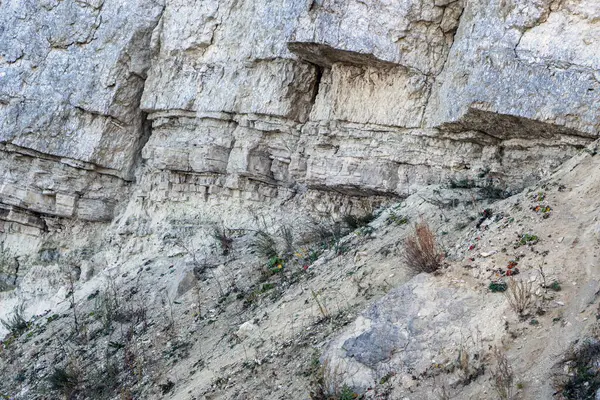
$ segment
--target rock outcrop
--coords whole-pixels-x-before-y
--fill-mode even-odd
[[[39,234],[47,229],[43,218],[56,217],[92,221],[111,221],[132,197],[143,195],[160,201],[176,198],[204,202],[211,198],[241,197],[253,201],[280,202],[304,191],[332,191],[351,196],[406,196],[423,185],[467,178],[514,190],[539,179],[596,136],[598,88],[593,22],[598,8],[586,1],[473,2],[421,0],[412,2],[317,1],[240,4],[234,1],[141,1],[125,4],[115,1],[84,2],[2,3],[0,122],[4,171],[0,202],[6,210],[2,218],[9,230]],[[560,29],[566,39],[560,46],[548,46],[548,40]]]
[[[98,274],[127,273],[159,259],[167,266],[172,258],[189,258],[176,265],[186,290],[172,283],[166,291],[173,296],[185,295],[194,279],[205,279],[208,270],[223,278],[228,262],[245,271],[245,262],[224,258],[229,251],[224,230],[242,242],[245,234],[292,225],[303,235],[314,220],[370,213],[379,206],[426,193],[428,202],[449,209],[465,202],[465,195],[438,199],[443,188],[476,189],[470,199],[473,205],[484,197],[502,199],[540,181],[599,137],[600,111],[599,7],[594,0],[416,0],[406,1],[346,0],[132,0],[56,0],[32,1],[0,0],[0,319],[23,300],[30,315],[65,306],[65,281],[53,276],[66,266],[76,270],[80,283]],[[396,315],[388,309],[379,321],[380,302],[360,317],[378,326],[370,330],[359,327],[341,344],[359,365],[361,390],[381,377],[381,360],[361,359],[362,341],[398,328],[384,319],[414,319],[423,300],[410,286],[426,286],[441,297],[427,307],[440,307],[448,295],[458,303],[476,301],[477,292],[446,291],[439,282],[423,278],[394,291],[387,300],[413,304]],[[468,315],[446,314],[426,327],[454,322],[468,325],[488,308],[481,308]],[[398,370],[409,362],[394,358],[384,367]],[[417,343],[433,339],[416,329]],[[238,280],[256,284],[251,271]],[[450,219],[427,209],[428,217]],[[398,336],[392,347],[407,344]],[[405,272],[394,284],[406,283]],[[45,283],[36,288],[36,276]]]

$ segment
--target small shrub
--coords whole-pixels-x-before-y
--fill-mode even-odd
[[[522,280],[516,280],[512,278],[508,282],[508,289],[505,293],[511,307],[520,317],[524,317],[526,312],[532,301],[532,283]]]
[[[22,333],[27,330],[28,324],[24,317],[24,304],[21,304],[13,309],[13,315],[6,320],[0,319],[2,326],[15,336],[18,336]]]
[[[450,179],[448,183],[449,188],[454,189],[468,189],[475,188],[476,186],[476,182],[472,179],[466,178],[462,178],[464,179]]]
[[[159,387],[163,396],[167,394],[172,390],[175,385],[171,380],[167,380],[167,382],[163,384],[159,384]]]
[[[509,191],[497,186],[495,186],[493,180],[489,179],[482,185],[478,185],[478,186],[483,197],[493,200],[499,200],[507,198],[511,196],[510,190]]]
[[[598,368],[598,363],[600,359],[600,343],[597,339],[586,338],[576,348],[572,350],[566,361],[569,373],[562,382],[559,382],[557,389],[565,399],[571,399],[575,400],[586,399],[596,399],[596,393],[600,388],[600,372]]]
[[[314,232],[315,238],[320,244],[323,249],[328,249],[335,246],[346,233],[343,228],[341,223],[334,222],[314,222]]]
[[[421,222],[416,224],[414,233],[405,240],[404,247],[404,258],[408,266],[412,269],[418,272],[423,272],[432,273],[437,271],[441,266],[443,258],[443,253],[439,250],[434,233],[429,227],[426,222]]]

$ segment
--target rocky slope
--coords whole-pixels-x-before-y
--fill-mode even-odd
[[[0,319],[9,319],[22,304],[25,319],[33,322],[4,341],[1,395],[20,398],[52,398],[52,369],[87,371],[65,394],[89,398],[94,374],[116,377],[98,396],[201,398],[307,398],[321,359],[329,379],[364,395],[427,398],[434,382],[461,398],[493,398],[490,380],[491,346],[502,346],[521,383],[519,390],[524,398],[551,398],[556,386],[549,381],[556,360],[576,339],[591,336],[595,298],[595,143],[599,122],[598,6],[593,0],[479,1],[416,0],[408,2],[294,0],[264,1],[119,0],[22,2],[0,1],[0,289]],[[440,276],[413,275],[402,258],[404,238],[420,218],[430,222],[448,252],[448,265]],[[536,287],[536,310],[547,310],[530,325],[512,315],[504,297],[487,291],[499,268],[517,258],[523,276]],[[450,367],[457,351],[477,357],[473,370]],[[278,242],[279,263],[259,249],[267,237]],[[515,248],[516,233],[537,236],[539,244]],[[371,225],[352,231],[359,215],[380,215]],[[477,222],[489,203],[512,194],[516,196],[491,206],[495,217]],[[539,285],[543,276],[565,289],[554,294]],[[268,273],[279,264],[285,272]],[[341,219],[352,225],[337,229]]]

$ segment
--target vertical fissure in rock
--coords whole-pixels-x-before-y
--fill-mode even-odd
[[[324,68],[318,65],[314,64],[312,64],[315,68],[316,72],[315,81],[313,91],[311,98],[311,106],[315,107],[314,106],[319,93],[322,78],[324,70]]]
[[[143,163],[142,151],[149,140],[151,136],[152,132],[152,121],[148,117],[148,113],[143,111],[141,113],[140,135],[138,141],[135,151],[132,168],[131,175],[133,175],[133,179],[135,180],[135,171],[137,171]]]

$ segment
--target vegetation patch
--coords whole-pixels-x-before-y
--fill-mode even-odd
[[[594,338],[585,339],[569,353],[564,363],[567,373],[558,377],[555,383],[556,388],[563,398],[569,400],[596,399],[596,393],[600,388],[600,341]]]
[[[404,248],[404,258],[408,266],[416,272],[421,272],[432,273],[437,271],[441,266],[444,255],[440,250],[436,240],[435,235],[426,222],[416,223],[413,234],[405,239]]]

